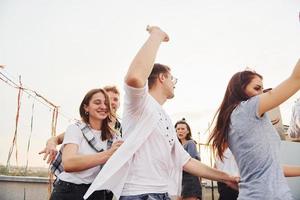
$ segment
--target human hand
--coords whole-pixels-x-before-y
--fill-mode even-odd
[[[120,140],[115,141],[112,145],[111,148],[107,150],[109,152],[110,156],[122,145],[124,141]]]
[[[240,177],[235,177],[231,176],[231,180],[224,181],[225,184],[231,188],[238,191],[239,189],[238,184],[240,180]]]
[[[51,142],[47,142],[46,146],[43,150],[38,153],[40,154],[44,154],[43,160],[46,160],[47,158],[47,164],[49,164],[53,162],[55,158],[55,157],[58,152],[56,148],[56,144]]]
[[[157,26],[153,26],[147,25],[147,26],[146,30],[150,33],[148,34],[157,34],[161,36],[163,42],[167,42],[169,41],[169,37],[168,34],[161,29]]]

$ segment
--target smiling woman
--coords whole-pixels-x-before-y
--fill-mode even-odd
[[[58,181],[56,181],[50,200],[67,199],[73,200],[76,199],[83,199],[83,196],[94,179],[100,171],[103,165],[118,148],[123,143],[120,141],[112,142],[117,139],[115,132],[110,126],[111,123],[114,117],[114,113],[111,108],[109,97],[103,89],[93,89],[87,93],[81,103],[79,110],[82,121],[75,124],[70,125],[65,133],[63,144],[62,160],[63,170],[60,166],[59,160],[54,161],[51,169],[56,169],[55,173],[58,177]],[[108,200],[112,199],[112,193],[107,191],[96,191],[88,198],[89,200],[98,199]]]

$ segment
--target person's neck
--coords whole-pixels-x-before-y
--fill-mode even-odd
[[[187,143],[187,140],[185,139],[181,139],[182,146],[183,145]]]
[[[89,123],[92,129],[97,130],[101,130],[102,126],[102,120],[95,120],[91,119],[90,118]]]
[[[161,105],[162,105],[166,102],[167,98],[163,93],[161,90],[157,89],[151,89],[149,92],[152,97]]]

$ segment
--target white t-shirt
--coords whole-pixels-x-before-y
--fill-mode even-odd
[[[149,94],[147,84],[142,88],[133,88],[126,85],[124,87],[125,91],[124,108],[122,120],[123,136],[124,142],[106,163],[84,196],[86,200],[94,191],[107,189],[113,192],[117,199],[122,195],[133,195],[149,193],[163,193],[168,192],[169,195],[180,195],[181,191],[182,171],[183,167],[191,157],[183,148],[177,139],[175,130],[171,121],[167,114],[163,111],[162,106]]]
[[[62,145],[71,144],[77,144],[78,146],[78,154],[88,155],[89,154],[93,154],[97,153],[88,143],[84,137],[83,136],[82,132],[78,126],[74,124],[71,124],[67,129],[65,133],[64,138]],[[77,172],[63,172],[57,177],[61,180],[77,184],[91,184],[101,169],[100,165],[95,167],[81,171]],[[101,139],[101,131],[92,129],[91,130],[94,135],[96,140],[100,143],[103,150],[107,150],[107,140],[103,141]]]
[[[239,176],[239,170],[235,159],[232,153],[228,147],[224,152],[224,155],[223,162],[217,157],[216,161],[215,162],[216,168],[229,174],[233,176]]]
[[[179,154],[181,157],[175,159],[180,159],[180,165],[183,166],[190,159],[190,155],[185,151],[177,139],[175,130],[170,118],[164,111],[161,106],[156,100],[152,100],[151,109],[157,116],[157,125],[144,143],[138,151],[134,153],[134,154],[127,178],[122,192],[122,196],[135,195],[149,193],[164,193],[168,192],[170,176],[170,169],[174,162],[171,155],[172,148],[178,148]],[[148,92],[147,83],[146,86],[142,88],[135,88],[125,85],[125,104],[124,109],[123,124],[127,130],[133,130],[137,123],[142,122],[141,114],[145,108],[147,98],[153,98]],[[124,139],[129,136],[130,132],[124,132]]]
[[[298,99],[295,103],[292,110],[292,114],[290,123],[289,128],[287,132],[290,137],[293,138],[300,138],[300,99]]]

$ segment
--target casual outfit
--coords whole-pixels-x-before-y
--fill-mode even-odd
[[[190,174],[190,173],[183,171],[182,185],[182,189],[181,196],[184,198],[192,197],[196,197],[199,199],[201,199],[202,195],[202,190],[200,180],[200,178],[196,176]],[[189,153],[191,157],[195,159],[200,160],[199,154],[196,147],[194,140],[188,140],[183,146],[185,150]]]
[[[84,197],[87,198],[94,190],[108,189],[112,191],[117,198],[126,199],[136,198],[141,199],[167,199],[169,195],[180,195],[181,189],[182,173],[182,169],[191,157],[183,148],[177,138],[176,133],[169,116],[165,112],[160,104],[149,94],[147,84],[142,88],[135,88],[125,85],[124,114],[122,118],[123,126],[123,133],[124,142],[109,160],[96,178]],[[147,197],[139,197],[139,195]]]
[[[287,132],[290,137],[293,138],[299,138],[300,136],[300,99],[298,99],[295,103],[292,110],[292,115],[289,127]]]
[[[293,199],[285,177],[279,161],[280,138],[266,113],[262,116],[258,116],[259,96],[255,96],[246,101],[240,103],[234,110],[231,115],[231,121],[228,139],[229,147],[233,154],[237,162],[241,177],[239,185],[239,193],[238,200],[244,200],[270,199],[275,200],[289,200]]]
[[[54,184],[54,188],[50,199],[53,200],[82,200],[83,196],[94,179],[100,171],[103,165],[96,166],[88,169],[76,172],[65,172],[61,163],[61,155],[62,149],[60,152],[51,166],[51,169],[57,177],[57,178]],[[111,145],[113,141],[109,140],[101,141],[101,131],[92,129],[87,124],[83,123],[77,123],[69,126],[66,131],[62,145],[62,148],[67,144],[78,144],[78,154],[86,155],[93,154],[97,152],[101,152],[108,149]],[[112,199],[112,193],[104,190],[95,192],[89,199],[90,200],[98,199],[103,200],[107,200]]]
[[[233,176],[239,176],[239,170],[237,166],[237,164],[233,155],[229,148],[227,148],[224,152],[224,157],[222,162],[217,156],[215,163],[216,168],[229,174]],[[219,200],[236,200],[238,196],[239,192],[238,191],[231,188],[224,183],[220,182],[217,182],[218,186],[219,198]]]

